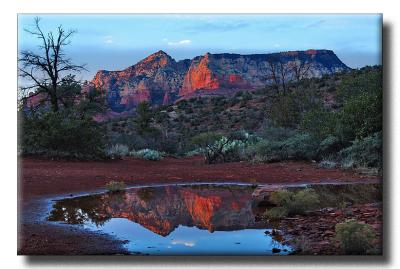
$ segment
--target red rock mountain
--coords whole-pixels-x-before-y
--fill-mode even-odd
[[[306,51],[294,51],[266,54],[241,55],[237,54],[212,54],[208,53],[203,56],[198,56],[191,60],[176,61],[163,51],[159,51],[140,61],[136,64],[121,71],[98,71],[92,81],[86,84],[85,88],[93,87],[105,93],[109,105],[113,111],[120,112],[132,109],[140,102],[147,101],[153,105],[170,104],[181,98],[188,98],[196,94],[206,94],[220,92],[225,93],[234,92],[238,90],[250,90],[264,87],[268,82],[267,78],[271,76],[270,62],[289,64],[294,63],[299,65],[307,63],[308,67],[307,77],[320,77],[325,74],[330,74],[350,69],[330,50],[308,50]],[[287,77],[294,76],[293,72],[287,74]]]

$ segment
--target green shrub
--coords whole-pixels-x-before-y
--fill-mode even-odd
[[[354,140],[356,138],[360,139],[371,135],[382,130],[383,103],[382,102],[382,88],[380,91],[372,93],[364,93],[349,100],[345,103],[341,112],[340,113],[340,123],[339,130],[341,130],[341,135],[343,136],[343,140],[350,141]]]
[[[100,159],[105,158],[105,130],[97,123],[88,117],[84,117],[77,112],[72,110],[63,109],[56,112],[46,111],[24,112],[20,112],[20,149],[22,154],[37,155],[42,155],[48,157],[54,157],[80,159]]]
[[[335,229],[336,234],[335,235],[334,240],[339,243],[340,248],[344,251],[345,254],[367,254],[373,250],[373,242],[376,237],[375,231],[373,229],[370,225],[358,222],[354,220],[350,220],[343,223],[336,224]]]
[[[283,189],[273,192],[268,200],[277,207],[274,208],[285,209],[285,215],[289,216],[299,214],[303,214],[307,211],[315,209],[319,204],[319,197],[316,192],[312,189],[306,189],[295,192]],[[273,214],[278,215],[277,212],[273,212]],[[278,209],[274,210],[277,211]]]
[[[288,212],[286,208],[282,207],[272,207],[274,208],[267,209],[265,213],[265,215],[268,219],[273,220],[277,220],[282,219],[288,216]]]
[[[341,150],[342,144],[340,140],[335,136],[331,135],[330,135],[324,139],[319,145],[319,147],[318,151],[320,156],[327,156],[335,154]]]
[[[335,161],[331,159],[325,159],[318,163],[318,166],[324,168],[334,168],[338,166],[338,163]]]
[[[317,156],[319,144],[312,136],[306,133],[298,133],[284,141],[283,146],[282,144],[283,149],[287,152],[286,154],[288,159],[303,160],[309,160],[313,159]]]
[[[106,152],[107,156],[113,159],[117,159],[128,155],[129,154],[129,150],[128,146],[121,144],[115,144],[117,145],[112,145],[112,146],[108,148]]]
[[[164,154],[158,151],[149,149],[142,149],[142,150],[131,152],[130,155],[135,157],[147,160],[156,161],[160,160],[162,159]]]
[[[366,67],[359,70],[351,73],[345,76],[345,77],[341,82],[338,88],[338,94],[337,98],[339,102],[343,102],[361,94],[374,92],[378,89],[382,89],[383,84],[382,73],[382,68],[372,67]]]
[[[245,148],[244,153],[247,159],[256,162],[273,162],[283,160],[287,158],[286,151],[282,151],[282,142],[262,140],[253,144],[252,144]]]
[[[123,191],[126,187],[125,183],[122,181],[111,181],[106,184],[106,189],[110,192],[118,192]]]
[[[223,159],[224,162],[228,162],[239,161],[243,158],[244,154],[244,149],[246,145],[244,141],[238,140],[233,140],[229,141],[224,145],[222,149]],[[217,141],[220,143],[224,143],[227,138],[223,138],[221,141]]]
[[[195,149],[190,151],[189,151],[185,153],[185,156],[190,157],[195,156],[203,154],[202,153],[201,149]]]
[[[382,133],[378,132],[371,136],[361,139],[356,139],[351,146],[340,151],[339,153],[343,160],[343,164],[347,164],[348,167],[351,162],[351,166],[360,167],[375,167],[382,168],[383,163],[382,148]],[[344,167],[346,165],[341,165]]]
[[[286,127],[295,127],[299,123],[300,119],[301,113],[299,105],[297,101],[298,97],[293,94],[289,95],[279,94],[273,101],[267,112],[268,118],[272,120],[276,126]]]
[[[192,145],[196,146],[202,153],[204,157],[207,164],[211,164],[219,162],[224,162],[237,161],[242,158],[245,146],[245,141],[249,135],[239,131],[238,132],[234,132],[226,136],[216,132],[208,132],[199,134],[192,138]]]
[[[314,137],[320,141],[324,138],[334,133],[336,127],[337,115],[333,112],[331,112],[323,108],[315,108],[315,109],[308,111],[303,117],[300,123],[300,128],[302,131],[310,133]]]
[[[292,159],[293,160],[310,160],[315,158],[318,154],[318,142],[313,139],[309,134],[303,133],[295,133],[290,137],[284,140],[272,140],[264,139],[249,145],[244,151],[244,155],[250,160],[256,162],[270,162],[286,160]]]

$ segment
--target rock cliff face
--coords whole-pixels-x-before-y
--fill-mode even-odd
[[[160,51],[151,55],[132,66],[122,71],[108,71],[102,70],[98,71],[94,78],[89,85],[105,93],[107,102],[113,111],[120,112],[131,109],[141,102],[146,101],[157,106],[164,102],[168,103],[176,98],[181,87],[183,79],[189,67],[189,61],[185,60],[177,62],[164,52]]]
[[[296,76],[293,67],[303,67],[307,72],[302,76],[307,77],[320,77],[325,74],[331,74],[337,72],[345,71],[350,69],[330,50],[309,50],[305,51],[295,51],[267,54],[242,55],[238,54],[212,54],[208,53],[203,56],[198,56],[191,60],[176,61],[164,52],[160,51],[151,55],[134,65],[122,71],[98,71],[94,78],[88,85],[106,93],[107,102],[113,111],[121,112],[132,109],[140,102],[147,101],[153,105],[167,104],[172,103],[179,98],[183,98],[199,92],[205,94],[220,91],[226,92],[238,90],[249,90],[261,88],[270,82],[267,77],[271,77],[271,63],[279,69],[279,63],[287,66],[286,81]]]

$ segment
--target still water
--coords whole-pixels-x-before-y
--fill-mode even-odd
[[[261,212],[253,198],[254,187],[235,185],[190,185],[182,186],[172,185],[170,186],[134,188],[115,194],[107,193],[71,198],[55,201],[48,220],[63,222],[73,225],[81,225],[89,230],[98,231],[115,236],[120,239],[129,241],[125,246],[132,253],[155,255],[284,255],[291,252],[291,248],[282,242],[283,237],[279,232],[273,231],[263,221],[257,221],[256,215]]]

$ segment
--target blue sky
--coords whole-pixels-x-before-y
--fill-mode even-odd
[[[43,31],[55,30],[60,23],[64,28],[78,30],[66,52],[78,64],[86,64],[88,71],[80,76],[84,79],[90,79],[98,69],[113,70],[120,70],[132,65],[150,54],[159,50],[163,50],[177,60],[194,57],[208,52],[215,53],[265,53],[292,50],[321,49],[332,49],[343,62],[351,67],[356,68],[368,65],[381,64],[381,15],[375,15],[219,15],[180,15],[40,15]],[[33,49],[39,44],[37,40],[23,30],[32,26],[35,15],[29,15],[19,14],[18,19],[18,39],[19,49]]]

